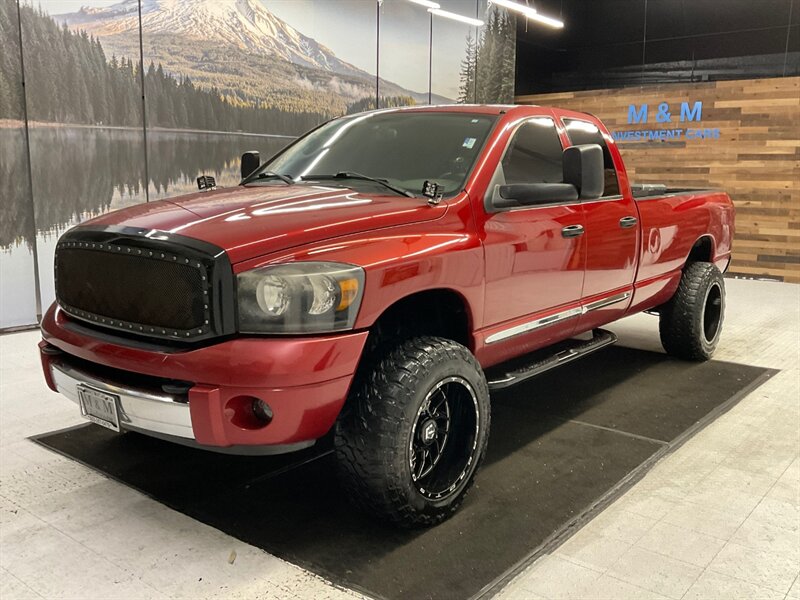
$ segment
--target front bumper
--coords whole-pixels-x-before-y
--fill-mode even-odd
[[[344,403],[368,334],[361,332],[311,338],[307,337],[264,338],[250,337],[230,339],[213,345],[180,351],[129,346],[95,334],[72,321],[54,305],[43,317],[41,355],[45,377],[50,387],[77,402],[77,385],[82,384],[119,397],[120,427],[211,449],[259,453],[294,450],[307,446],[326,434],[333,425]],[[248,410],[250,398],[262,399],[272,408],[273,418],[267,425],[241,413]],[[187,394],[165,392],[160,384],[176,381],[189,382]]]
[[[118,408],[121,428],[150,432],[167,436],[194,440],[194,436],[188,398],[166,393],[160,390],[143,386],[130,387],[71,365],[60,356],[50,354],[49,365],[50,374],[56,390],[77,404],[79,403],[78,387],[84,385],[119,397]],[[44,353],[49,352],[45,346]]]

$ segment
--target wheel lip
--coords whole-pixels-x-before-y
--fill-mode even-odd
[[[457,493],[458,489],[467,481],[477,462],[476,452],[479,446],[479,439],[481,428],[481,422],[480,409],[476,392],[472,384],[465,377],[453,375],[441,379],[429,390],[415,414],[408,446],[408,456],[406,462],[410,469],[417,426],[422,409],[434,394],[445,385],[452,383],[461,384],[470,394],[475,412],[475,432],[471,452],[469,458],[464,466],[462,471],[451,485],[443,493],[429,493],[423,488],[418,485],[411,474],[411,482],[418,493],[428,500],[441,501]]]
[[[700,319],[701,334],[705,343],[709,345],[713,344],[720,336],[724,314],[724,293],[722,285],[717,281],[713,281],[707,288],[704,297]],[[707,335],[705,319],[708,306],[709,297],[713,289],[718,289],[720,304],[719,314],[716,320],[714,335],[709,339]]]

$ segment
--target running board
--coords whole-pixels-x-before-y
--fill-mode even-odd
[[[556,367],[560,366],[592,353],[617,341],[617,336],[612,332],[600,329],[592,331],[593,337],[588,340],[571,339],[514,360],[508,363],[494,367],[487,372],[488,384],[491,391],[502,389],[524,381]],[[509,366],[513,366],[511,370],[507,370]]]

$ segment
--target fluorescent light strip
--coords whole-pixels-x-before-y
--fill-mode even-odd
[[[484,25],[484,21],[443,10],[436,8],[429,8],[428,11],[434,15],[445,18],[461,22],[475,26],[480,26]]]
[[[431,9],[439,9],[442,7],[438,3],[427,0],[408,0],[408,1],[425,7]]]
[[[538,14],[534,8],[527,6],[511,0],[489,0],[489,4],[494,4],[522,14],[528,18],[532,18]]]
[[[564,22],[558,19],[539,14],[538,13],[534,16],[529,17],[530,19],[541,23],[557,29],[560,29],[564,27]]]
[[[529,19],[536,21],[554,28],[563,28],[565,24],[561,20],[539,14],[534,8],[521,4],[512,0],[489,0],[489,4],[494,4],[519,13]]]

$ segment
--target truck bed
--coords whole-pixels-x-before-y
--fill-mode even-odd
[[[734,226],[734,209],[726,193],[716,190],[683,189],[649,185],[632,187],[637,204],[641,235],[640,261],[636,277],[637,291],[630,310],[635,312],[649,308],[651,303],[663,301],[671,296],[680,278],[681,272],[693,247],[705,239],[705,244],[701,244],[698,259],[715,263],[724,272],[729,263]]]

